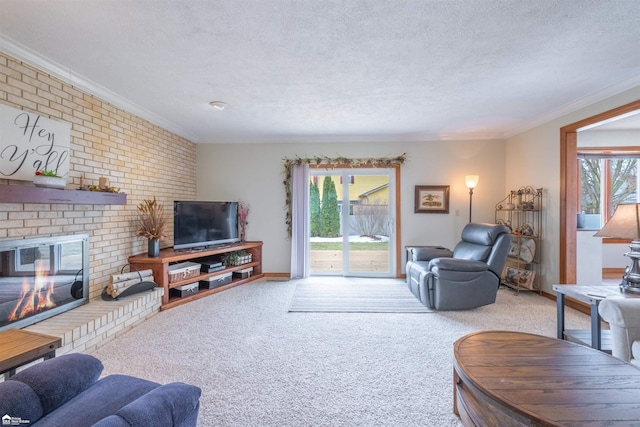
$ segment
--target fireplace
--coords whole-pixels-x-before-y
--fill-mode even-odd
[[[48,318],[86,303],[89,297],[88,234],[0,241],[0,330],[11,328],[21,328]]]

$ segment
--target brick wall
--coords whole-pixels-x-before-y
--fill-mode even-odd
[[[194,199],[196,194],[196,144],[114,106],[88,93],[82,91],[31,66],[0,53],[0,103],[55,119],[71,123],[71,150],[70,171],[67,188],[78,188],[81,178],[84,185],[97,184],[100,177],[108,177],[111,184],[127,194],[127,205],[16,204],[0,202],[0,240],[17,238],[82,233],[88,233],[90,237],[90,298],[98,297],[112,274],[121,270],[130,255],[146,251],[146,240],[135,236],[136,207],[144,199],[156,197],[171,213],[174,199],[187,200]],[[33,185],[27,182],[0,179],[0,184],[21,185]],[[161,245],[172,245],[172,227],[171,223],[169,239]]]

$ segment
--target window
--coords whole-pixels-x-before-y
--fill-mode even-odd
[[[358,201],[349,201],[349,215],[354,215],[354,207],[352,206],[357,205],[361,203]],[[338,202],[338,210],[342,215],[342,209],[343,203],[340,199]]]
[[[612,154],[610,150],[606,152],[592,149],[582,151],[579,147],[578,151],[580,178],[580,209],[587,214],[593,214],[600,215],[600,226],[609,220],[618,205],[624,203],[634,203],[639,201],[638,192],[638,153],[630,151]]]
[[[353,184],[355,183],[355,179],[353,175],[350,175],[348,176],[349,184]],[[340,176],[340,184],[344,183],[343,182],[343,178],[344,177]]]

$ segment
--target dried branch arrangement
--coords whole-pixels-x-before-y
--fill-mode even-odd
[[[138,229],[137,236],[144,237],[148,239],[157,239],[161,240],[167,237],[166,232],[168,224],[168,217],[162,205],[154,197],[153,200],[145,200],[137,206],[138,212]]]

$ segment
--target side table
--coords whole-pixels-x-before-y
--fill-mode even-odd
[[[8,379],[15,374],[16,368],[41,358],[48,359],[55,357],[55,350],[61,346],[61,338],[28,331],[16,329],[11,329],[0,332],[0,374],[5,373],[5,379]]]
[[[621,296],[627,298],[638,298],[640,295],[625,293],[620,292],[618,285],[594,285],[590,286],[582,285],[571,285],[553,285],[553,290],[556,291],[557,313],[557,339],[569,340],[591,346],[594,349],[607,351],[611,351],[611,344],[609,331],[602,331],[600,317],[598,313],[598,306],[601,301],[608,296]],[[565,295],[582,302],[588,303],[590,307],[591,326],[590,330],[571,330],[565,329]]]

